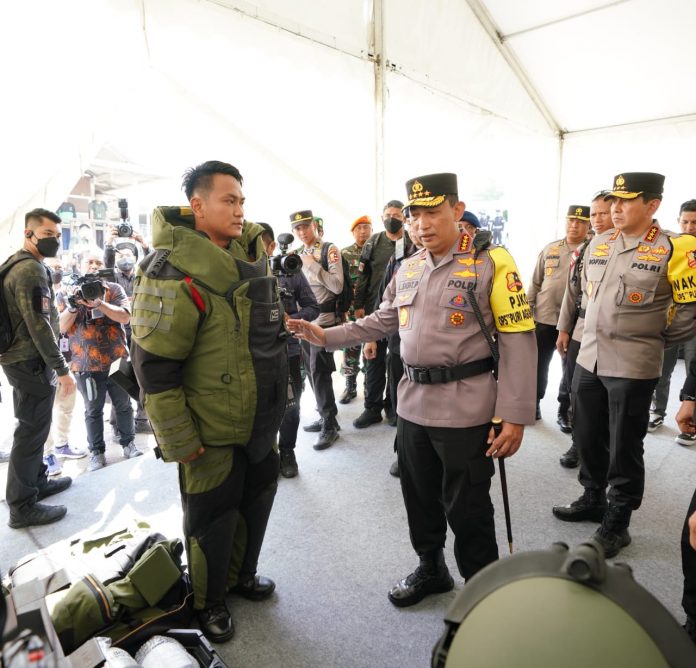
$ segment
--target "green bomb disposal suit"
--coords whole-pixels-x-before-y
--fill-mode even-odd
[[[194,228],[194,217],[189,207],[158,207],[153,214],[153,247],[157,250],[142,261],[135,280],[132,319],[132,361],[144,398],[144,404],[164,462],[180,461],[204,447],[205,453],[190,463],[178,465],[189,564],[194,590],[194,608],[203,609],[222,602],[229,587],[253,577],[277,487],[278,463],[276,436],[284,410],[288,383],[286,335],[276,281],[271,275],[260,237],[263,227],[245,222],[242,235],[223,250]]]

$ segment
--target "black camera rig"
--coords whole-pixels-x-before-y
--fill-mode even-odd
[[[103,298],[105,294],[104,280],[115,281],[114,269],[101,269],[96,272],[73,277],[69,285],[72,286],[72,294],[68,296],[68,302],[73,309],[78,307],[77,300],[90,301]]]

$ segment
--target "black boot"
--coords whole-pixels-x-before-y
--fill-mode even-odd
[[[320,418],[304,426],[303,429],[306,432],[320,432],[322,428],[323,422],[323,418]]]
[[[603,490],[589,489],[585,489],[580,498],[568,505],[554,506],[552,510],[554,516],[564,521],[572,522],[585,521],[602,522],[607,507],[605,494]]]
[[[685,624],[682,626],[692,641],[696,644],[696,620],[689,616],[687,616]]]
[[[64,517],[67,512],[67,508],[61,505],[51,506],[38,502],[20,509],[10,509],[8,527],[15,529],[48,524],[58,521]]]
[[[537,401],[536,406],[535,420],[539,420],[543,418],[542,417],[540,406],[540,403],[541,402]]]
[[[357,394],[356,378],[353,374],[353,376],[346,376],[345,380],[346,384],[345,389],[338,401],[341,404],[348,404],[352,400],[356,398]]]
[[[392,464],[390,467],[389,471],[390,475],[394,476],[395,477],[400,477],[400,472],[398,460],[397,458]]]
[[[557,423],[563,433],[572,433],[572,427],[571,420],[569,414],[569,408],[566,406],[560,406],[557,417]]]
[[[354,427],[359,429],[368,427],[371,425],[376,424],[382,421],[382,413],[380,409],[368,409],[366,408],[360,416],[353,421]]]
[[[576,468],[579,464],[579,457],[576,445],[571,445],[571,447],[561,456],[560,461],[561,466],[568,468]]]
[[[297,476],[298,472],[298,467],[294,451],[294,449],[280,449],[280,473],[285,478],[291,478]]]
[[[225,604],[221,603],[206,609],[198,612],[198,621],[202,632],[208,639],[214,642],[221,643],[230,639],[234,636],[235,630],[234,624],[230,614]]]
[[[453,589],[454,582],[446,566],[442,549],[420,556],[420,564],[415,571],[399,582],[388,593],[389,600],[397,607],[405,607],[413,605],[419,602],[428,595],[447,592]]]
[[[274,581],[269,578],[262,576],[256,575],[244,583],[238,583],[231,591],[248,599],[254,601],[261,601],[270,597],[276,586]]]
[[[314,450],[322,450],[331,446],[339,437],[338,433],[339,427],[335,418],[326,418],[323,422],[320,434],[313,446]]]
[[[72,483],[72,480],[68,475],[55,480],[48,480],[43,484],[38,487],[38,491],[37,500],[39,501],[49,496],[60,493],[70,487]]]
[[[621,506],[617,506],[610,504],[607,508],[601,525],[592,537],[592,541],[602,547],[606,559],[611,558],[616,556],[621,549],[631,543],[631,537],[627,530],[630,523],[631,509]]]

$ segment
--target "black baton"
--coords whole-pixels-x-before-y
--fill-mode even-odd
[[[513,541],[511,525],[511,520],[505,467],[504,458],[499,457],[498,460],[501,484],[508,541],[510,555],[513,553]],[[502,419],[498,417],[493,417],[491,421],[495,437],[499,436],[502,430]]]

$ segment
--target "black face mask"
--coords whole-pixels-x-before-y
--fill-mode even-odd
[[[63,271],[59,271],[57,270],[52,272],[52,281],[55,286],[60,285],[62,281],[64,275]]]
[[[134,261],[129,259],[120,259],[116,263],[119,270],[124,272],[128,272],[132,270],[134,266]]]
[[[384,225],[386,230],[391,233],[394,234],[398,232],[402,229],[403,225],[403,221],[393,217],[391,217],[384,220]]]
[[[37,238],[36,247],[41,256],[46,257],[55,257],[57,254],[60,247],[60,242],[58,238],[54,237],[49,237],[47,238]]]

